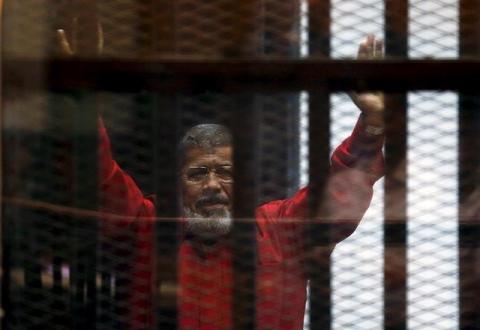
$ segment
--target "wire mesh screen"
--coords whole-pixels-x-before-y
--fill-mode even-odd
[[[157,142],[151,140],[155,135],[154,112],[166,104],[176,107],[177,118],[175,122],[180,132],[195,124],[206,121],[231,123],[226,119],[225,110],[237,107],[238,97],[219,94],[207,94],[200,96],[178,95],[173,102],[169,97],[149,94],[125,95],[103,93],[97,96],[95,105],[81,100],[88,96],[47,95],[48,102],[28,102],[12,100],[12,106],[5,109],[9,119],[4,133],[14,153],[6,159],[7,173],[12,173],[11,180],[6,177],[6,192],[5,219],[9,233],[7,245],[11,262],[8,273],[11,280],[8,290],[9,327],[18,328],[34,326],[45,327],[54,325],[64,328],[95,324],[99,327],[123,327],[133,312],[141,314],[135,324],[142,327],[149,323],[144,318],[151,316],[151,293],[142,294],[141,290],[151,290],[155,282],[153,273],[154,261],[150,259],[152,251],[141,251],[144,245],[154,249],[148,226],[137,228],[132,223],[122,195],[123,186],[118,182],[114,185],[101,188],[98,203],[105,214],[99,213],[94,206],[86,209],[76,205],[76,201],[83,202],[84,198],[72,196],[81,183],[75,180],[75,172],[80,170],[74,162],[77,157],[85,157],[85,154],[76,155],[78,144],[71,135],[73,120],[70,115],[84,106],[101,107],[104,122],[108,129],[115,159],[134,178],[146,196],[159,192],[154,155]],[[281,145],[255,144],[252,156],[261,164],[255,173],[255,200],[258,205],[267,200],[284,198],[295,185],[295,169],[287,166],[298,147],[295,137],[295,107],[286,107],[286,117],[262,115],[261,109],[253,120],[277,122],[278,128],[272,125],[257,130],[256,141],[262,140],[259,136],[277,137],[285,140]],[[23,130],[15,124],[20,113],[10,112],[27,104],[46,114],[44,121],[34,132],[28,126]],[[247,97],[247,101],[253,108],[257,103],[270,108],[280,96],[288,102],[290,95],[272,96],[252,95]],[[225,273],[204,277],[203,272],[184,275],[200,277],[199,281],[219,281]],[[137,273],[147,273],[140,281],[132,282],[132,269]],[[176,239],[172,232],[164,239],[173,246]],[[105,180],[105,164],[100,163],[100,180]],[[201,287],[193,289],[195,294],[210,295]],[[96,306],[96,310],[85,311],[86,306]],[[141,291],[131,298],[130,290]],[[122,210],[128,215],[120,216],[117,210]],[[100,153],[109,152],[100,148]],[[190,263],[186,257],[182,262]],[[91,211],[93,216],[84,215]],[[141,249],[140,256],[135,248]]]
[[[387,178],[376,183],[371,204],[369,190],[380,173],[338,171],[338,167],[356,164],[350,149],[335,149],[353,132],[360,112],[347,93],[331,92],[323,80],[310,89],[242,91],[227,88],[243,81],[225,81],[226,86],[189,84],[182,81],[169,91],[152,91],[152,80],[165,78],[161,75],[141,81],[135,92],[104,91],[101,78],[88,87],[52,91],[49,82],[55,74],[48,66],[36,66],[35,71],[4,78],[2,116],[2,245],[3,249],[2,318],[4,328],[195,329],[446,329],[478,327],[475,292],[464,289],[476,287],[476,228],[468,229],[462,221],[476,218],[475,157],[465,157],[463,170],[459,155],[474,139],[478,103],[474,95],[449,91],[417,91],[387,96],[401,115],[388,113],[394,120],[387,122]],[[387,57],[450,58],[475,54],[479,30],[473,5],[451,1],[388,1],[220,0],[200,2],[191,0],[43,1],[4,1],[3,59],[68,57],[94,63],[98,57],[114,62],[119,59],[145,64],[143,70],[158,68],[154,61],[198,61],[287,59],[294,61],[357,57],[358,44],[370,33],[385,39]],[[194,139],[189,129],[204,122],[225,125],[233,135],[227,144],[217,139],[199,158],[186,147]],[[390,213],[391,201],[398,200],[398,218]],[[405,126],[395,138],[388,134],[401,125],[402,113]],[[333,215],[336,227],[321,222]],[[121,85],[123,68],[113,78]],[[59,41],[58,28],[65,29],[64,39]],[[233,69],[225,61],[222,73]],[[400,234],[391,241],[392,227]],[[372,162],[371,153],[359,153]],[[324,166],[331,155],[331,170]],[[471,117],[460,118],[466,108]],[[309,196],[300,188],[309,185]],[[467,269],[475,276],[464,276]]]

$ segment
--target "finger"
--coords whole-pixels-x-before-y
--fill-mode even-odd
[[[375,39],[376,39],[374,34],[368,34],[366,40],[368,41],[366,42],[373,45],[375,41]]]
[[[364,59],[368,58],[368,50],[367,41],[362,41],[359,46],[357,58],[360,59]]]
[[[97,46],[97,50],[99,55],[102,54],[104,46],[104,37],[102,25],[99,23],[98,22],[97,29],[98,41]]]
[[[384,44],[382,39],[377,39],[375,44],[374,55],[374,56],[376,59],[380,59],[384,57]]]
[[[374,57],[375,41],[375,36],[372,34],[370,34],[367,36],[366,45],[368,56],[368,58],[372,58]]]
[[[74,54],[67,39],[65,32],[63,29],[58,29],[57,32],[57,38],[59,43],[60,51],[62,55],[70,56]]]

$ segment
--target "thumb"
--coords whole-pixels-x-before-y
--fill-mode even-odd
[[[67,39],[65,32],[63,29],[58,29],[57,32],[57,37],[60,54],[64,56],[70,56],[74,55],[74,53],[71,48],[70,44]]]

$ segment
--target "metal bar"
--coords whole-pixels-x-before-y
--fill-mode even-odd
[[[0,235],[1,243],[0,260],[2,272],[2,279],[0,285],[0,307],[4,314],[0,322],[0,329],[5,329],[8,324],[10,315],[4,312],[10,304],[9,293],[10,291],[11,259],[12,234],[10,231],[11,226],[7,222],[8,216],[5,216],[8,214],[3,203],[3,197],[6,191],[4,183],[5,174],[6,172],[4,166],[4,152],[5,148],[4,139],[4,129],[3,125],[0,125],[0,147],[2,151],[0,151],[0,201]],[[0,123],[4,123],[4,117],[3,88],[0,88]],[[4,10],[3,0],[0,0],[0,35],[3,40],[3,8]],[[2,77],[3,67],[2,52],[0,52],[0,83],[3,87],[3,75]]]
[[[480,220],[478,210],[476,210],[474,199],[479,188],[478,183],[480,179],[479,171],[480,167],[480,158],[476,151],[480,146],[478,134],[480,130],[480,102],[478,94],[468,93],[461,93],[459,99],[459,203],[459,220],[460,224],[459,233],[459,279],[460,329],[480,329],[480,313],[478,309],[480,298],[479,273],[478,269],[480,248],[478,242],[480,235]]]
[[[317,58],[329,58],[331,45],[330,46],[331,28],[331,1],[322,1],[308,0],[308,45],[310,57]]]
[[[460,310],[459,329],[480,329],[480,312],[478,308],[480,301],[480,289],[478,265],[480,261],[479,255],[480,247],[478,243],[480,235],[480,214],[474,205],[479,203],[475,201],[476,192],[478,192],[480,179],[480,157],[477,151],[480,146],[480,140],[478,134],[480,130],[480,99],[477,90],[468,91],[462,90],[459,95],[459,210],[459,300]],[[461,57],[479,58],[480,53],[480,2],[476,0],[460,0],[459,6],[460,50]]]
[[[408,54],[408,11],[409,5],[407,0],[387,0],[385,3],[385,51],[388,59],[390,57],[406,58]]]
[[[258,143],[259,166],[258,205],[273,200],[283,199],[294,194],[298,190],[299,180],[299,153],[298,149],[299,129],[299,92],[283,93],[274,93],[256,95],[258,109],[257,117],[261,124],[259,128]],[[298,42],[300,35],[300,0],[282,0],[280,4],[279,0],[261,0],[262,12],[261,16],[262,22],[262,55],[275,56],[284,56],[292,58],[298,57],[300,46]],[[271,159],[277,159],[285,161],[271,162]],[[281,21],[272,17],[282,17]]]
[[[384,230],[384,328],[390,330],[397,330],[406,329],[407,303],[406,295],[407,289],[406,255],[407,235],[406,227],[407,223],[406,206],[406,161],[407,145],[406,141],[407,129],[406,109],[407,105],[405,93],[387,95],[385,120],[386,128],[385,157],[386,172],[385,179],[384,214],[385,219]],[[385,2],[385,51],[387,57],[407,57],[408,47],[408,0],[390,0]]]
[[[307,226],[307,240],[308,244],[306,252],[310,256],[307,269],[309,281],[310,323],[310,329],[317,330],[323,329],[327,330],[332,328],[331,293],[331,267],[330,250],[332,242],[331,231],[328,226],[322,226],[328,222],[329,214],[329,206],[325,204],[326,200],[325,190],[329,172],[330,110],[330,93],[326,84],[321,84],[318,90],[309,90],[309,193],[309,206],[310,222]],[[331,34],[331,1],[308,1],[308,39],[309,55],[314,58],[319,57],[329,58],[331,50],[330,40]]]
[[[31,141],[27,149],[31,156],[30,160],[27,164],[27,173],[19,180],[33,184],[33,188],[22,187],[19,191],[33,200],[61,204],[66,204],[70,196],[69,189],[66,185],[68,169],[68,162],[64,158],[68,151],[66,147],[68,138],[63,134],[65,111],[60,114],[56,112],[58,104],[54,103],[47,105],[36,110],[44,113],[46,121],[45,126],[35,134],[35,142]],[[51,258],[55,259],[61,255],[59,251],[54,250],[55,244],[52,240],[44,240],[51,235],[63,235],[65,231],[58,227],[57,216],[48,211],[24,210],[21,214],[26,220],[19,229],[25,232],[24,243],[24,248],[16,252],[24,255],[25,273],[25,285],[23,298],[25,305],[26,314],[21,313],[20,322],[31,322],[37,326],[49,327],[56,321],[52,316],[37,320],[31,319],[31,315],[38,313],[39,306],[44,305],[49,306],[47,298],[58,292],[50,302],[67,305],[65,297],[58,289],[58,283],[54,280],[54,287],[52,292],[42,280],[42,268],[49,266],[57,267],[57,260],[51,265]]]
[[[385,219],[384,228],[384,315],[385,329],[406,329],[406,310],[407,306],[406,295],[406,280],[407,276],[406,267],[406,248],[407,240],[406,223],[407,219],[406,214],[406,131],[407,127],[405,95],[389,95],[386,104],[388,110],[386,116],[385,169],[385,179],[384,214]]]
[[[97,125],[98,117],[96,111],[95,96],[87,93],[76,97],[77,103],[72,115],[72,141],[73,145],[72,156],[73,182],[72,186],[73,204],[75,208],[86,210],[97,210],[98,205],[97,196],[98,187],[97,172],[98,155],[97,151],[98,147]],[[97,289],[96,285],[97,265],[97,249],[99,238],[98,218],[85,218],[75,223],[75,235],[74,239],[77,243],[75,255],[79,259],[75,260],[77,273],[73,282],[75,292],[74,299],[77,299],[74,303],[80,309],[79,314],[74,315],[74,326],[80,328],[87,326],[92,326],[96,324],[97,308]]]
[[[255,208],[258,202],[256,191],[258,183],[257,176],[257,166],[259,165],[256,152],[258,145],[257,139],[259,127],[257,107],[254,101],[255,95],[242,93],[234,96],[234,112],[230,118],[231,122],[229,123],[233,133],[233,156],[234,172],[233,215],[234,219],[232,237],[233,295],[232,313],[233,329],[237,330],[246,329],[255,330],[256,316],[256,280],[257,252]],[[236,1],[229,0],[228,10],[232,15],[232,26],[229,32],[231,36],[231,43],[224,46],[223,53],[228,57],[233,58],[252,57],[257,55],[260,48],[261,39],[258,28],[261,24],[258,13],[261,12],[261,1],[255,0]]]
[[[88,92],[82,92],[77,99],[78,103],[73,112],[73,151],[73,204],[75,208],[90,210],[98,210],[98,194],[98,120],[96,95]],[[98,264],[101,260],[98,253],[101,236],[98,218],[86,218],[75,225],[77,230],[75,239],[79,239],[77,247],[78,269],[81,273],[77,277],[79,285],[84,286],[85,293],[82,299],[77,290],[77,299],[83,300],[82,310],[83,314],[74,316],[74,325],[81,328],[93,326],[97,328],[102,326],[99,307],[101,288],[97,286],[97,278],[100,274]],[[73,0],[69,6],[68,12],[75,21],[76,29],[71,39],[75,44],[75,56],[84,57],[99,56],[99,24],[97,0]]]
[[[310,330],[331,329],[332,316],[331,311],[331,283],[330,254],[332,246],[331,228],[329,224],[329,207],[325,189],[330,171],[329,155],[330,127],[330,95],[326,89],[322,92],[310,93],[309,131],[309,153],[310,157],[309,194],[310,223],[307,227],[308,246],[306,251],[309,258],[308,270],[310,293]]]
[[[233,274],[233,329],[239,330],[244,329],[254,329],[256,316],[255,303],[255,286],[257,255],[255,211],[257,204],[256,192],[257,162],[255,147],[257,143],[256,138],[258,134],[258,122],[255,115],[255,108],[253,104],[251,95],[234,95],[236,102],[230,125],[234,138],[233,148],[234,152],[233,162],[235,167],[234,182],[234,195],[233,210],[234,222],[232,236]]]
[[[12,254],[14,250],[14,244],[15,242],[12,233],[13,225],[12,227],[10,219],[14,219],[11,215],[13,207],[8,207],[2,204],[2,273],[1,302],[4,315],[1,322],[2,322],[1,329],[7,329],[12,323],[12,315],[14,312],[14,300],[12,296],[12,288],[11,284],[12,274],[11,270],[12,270],[13,261]]]
[[[41,248],[38,237],[40,236],[41,230],[39,224],[35,221],[43,215],[36,212],[26,212],[27,220],[24,224],[26,228],[23,228],[26,232],[24,237],[25,241],[21,255],[23,254],[23,261],[25,281],[24,294],[22,295],[24,306],[23,310],[19,313],[21,321],[27,323],[32,322],[29,315],[35,315],[37,306],[35,305],[44,300],[44,293],[41,280],[41,272],[40,255],[39,251]]]
[[[176,92],[180,90],[185,92],[218,91],[232,92],[247,91],[275,91],[316,89],[319,80],[325,80],[332,91],[358,89],[364,90],[381,89],[385,91],[400,91],[426,89],[450,90],[455,89],[474,89],[480,72],[480,59],[452,60],[397,60],[373,61],[333,60],[300,60],[218,61],[199,60],[191,61],[162,60],[156,61],[135,61],[107,59],[97,60],[47,60],[25,59],[4,59],[4,79],[12,88],[32,92],[40,88],[31,78],[31,72],[42,72],[47,68],[49,86],[54,90],[85,89],[107,90],[122,92],[138,92],[144,90],[156,90],[162,92]]]
[[[1,233],[1,267],[2,271],[1,290],[1,307],[3,314],[1,321],[0,329],[6,329],[11,323],[14,301],[11,296],[11,273],[13,261],[12,259],[13,245],[15,243],[14,236],[12,232],[14,222],[10,220],[14,218],[11,214],[15,207],[7,207],[3,202],[3,197],[8,194],[5,183],[6,173],[6,166],[5,143],[6,143],[4,123],[5,113],[5,102],[4,104],[5,89],[3,71],[3,52],[0,52],[0,79],[2,87],[0,90],[0,123],[1,121],[0,144],[1,149],[0,156],[0,170],[1,176],[0,181],[1,197],[0,195]],[[4,5],[3,0],[0,0],[0,34],[3,40],[3,25]]]
[[[177,221],[163,220],[164,219],[178,219],[181,209],[179,203],[179,172],[177,154],[177,147],[179,138],[177,114],[175,104],[175,98],[167,95],[152,95],[150,100],[153,122],[153,133],[154,173],[155,192],[158,197],[156,204],[157,217],[161,220],[155,221],[155,277],[153,281],[154,288],[156,329],[176,329],[178,316],[177,305],[177,256],[179,241],[179,230]]]

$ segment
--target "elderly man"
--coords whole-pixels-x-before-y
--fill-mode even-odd
[[[233,183],[232,137],[225,127],[213,124],[206,124],[193,127],[187,132],[181,143],[182,166],[180,171],[182,199],[184,212],[181,222],[184,229],[178,253],[178,304],[180,329],[228,329],[232,324],[232,252],[227,239],[232,227],[232,201]],[[288,199],[275,201],[259,206],[255,212],[257,232],[258,259],[256,271],[256,324],[258,329],[302,329],[305,310],[307,277],[303,262],[306,253],[304,243],[304,226],[307,221],[308,211],[307,203],[308,189],[304,188]],[[372,186],[382,173],[382,158],[383,130],[381,124],[383,108],[383,96],[379,93],[352,94],[352,99],[362,112],[353,132],[336,150],[332,157],[331,171],[326,198],[333,222],[350,221],[352,230],[337,232],[334,237],[335,243],[350,235],[368,207],[372,196]],[[101,123],[100,128],[101,183],[103,212],[126,216],[126,221],[104,221],[107,235],[112,235],[127,228],[136,233],[136,259],[132,266],[133,278],[130,308],[133,328],[152,327],[152,289],[154,252],[152,248],[155,213],[154,203],[143,196],[136,184],[117,164],[111,156],[110,145],[105,128]],[[360,47],[359,57],[371,57],[379,48],[374,37],[369,37]]]
[[[177,265],[178,273],[178,305],[180,329],[230,329],[232,324],[232,253],[228,239],[232,224],[233,163],[232,136],[224,126],[212,124],[205,124],[194,127],[187,132],[181,142],[181,195],[184,212],[180,221],[183,228],[179,246]],[[258,329],[302,329],[306,302],[307,273],[304,268],[304,258],[307,252],[304,242],[304,227],[308,219],[308,189],[304,188],[288,199],[275,201],[259,206],[255,213],[258,252],[255,289],[256,325]],[[152,302],[154,298],[153,281],[154,276],[153,225],[156,215],[153,201],[144,197],[132,178],[121,169],[112,157],[108,135],[100,120],[99,137],[101,205],[105,215],[103,223],[105,235],[115,238],[127,231],[135,235],[135,260],[131,268],[132,280],[128,316],[130,328],[137,329],[153,328]],[[382,93],[353,93],[349,95],[361,111],[360,117],[350,137],[337,148],[332,156],[331,171],[324,203],[328,205],[331,221],[341,223],[349,222],[348,231],[334,231],[334,243],[341,241],[353,232],[371,202],[373,184],[382,174],[383,116],[384,102]],[[380,57],[383,51],[382,43],[370,35],[359,47],[359,59]],[[73,54],[62,30],[58,34],[63,54]]]

